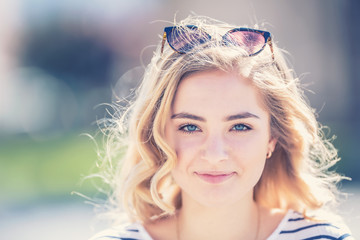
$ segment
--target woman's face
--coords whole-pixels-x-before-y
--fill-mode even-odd
[[[233,74],[220,71],[206,71],[193,74],[183,79],[180,84],[174,99],[171,115],[167,121],[166,128],[166,139],[170,145],[176,152],[178,160],[176,167],[172,171],[173,178],[182,190],[182,197],[194,200],[201,204],[209,206],[215,206],[226,203],[234,203],[245,198],[252,199],[253,188],[258,181],[263,171],[267,152],[274,149],[277,140],[271,138],[270,133],[269,114],[261,103],[260,95],[256,89],[251,86],[248,80]]]

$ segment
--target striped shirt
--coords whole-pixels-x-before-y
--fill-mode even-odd
[[[289,210],[273,233],[266,240],[316,240],[320,239],[335,240],[354,240],[347,228],[341,228],[336,225],[326,222],[317,222],[307,219],[300,213],[290,210]],[[112,240],[116,239],[121,240],[154,240],[140,223],[134,223],[129,225],[111,228],[98,234],[89,240]]]

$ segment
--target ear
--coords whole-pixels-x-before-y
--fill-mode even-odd
[[[274,150],[277,142],[277,138],[273,137],[271,137],[268,144],[268,152],[271,152],[271,154]]]

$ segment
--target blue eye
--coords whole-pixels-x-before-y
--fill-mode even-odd
[[[246,131],[252,129],[244,124],[237,124],[233,126],[231,130],[238,131]]]
[[[188,124],[186,125],[185,125],[179,128],[181,129],[178,129],[185,132],[189,132],[189,133],[201,130],[195,125],[189,124]]]

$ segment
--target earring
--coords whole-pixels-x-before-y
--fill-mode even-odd
[[[272,152],[270,150],[266,155],[267,160],[268,159],[272,156]]]

